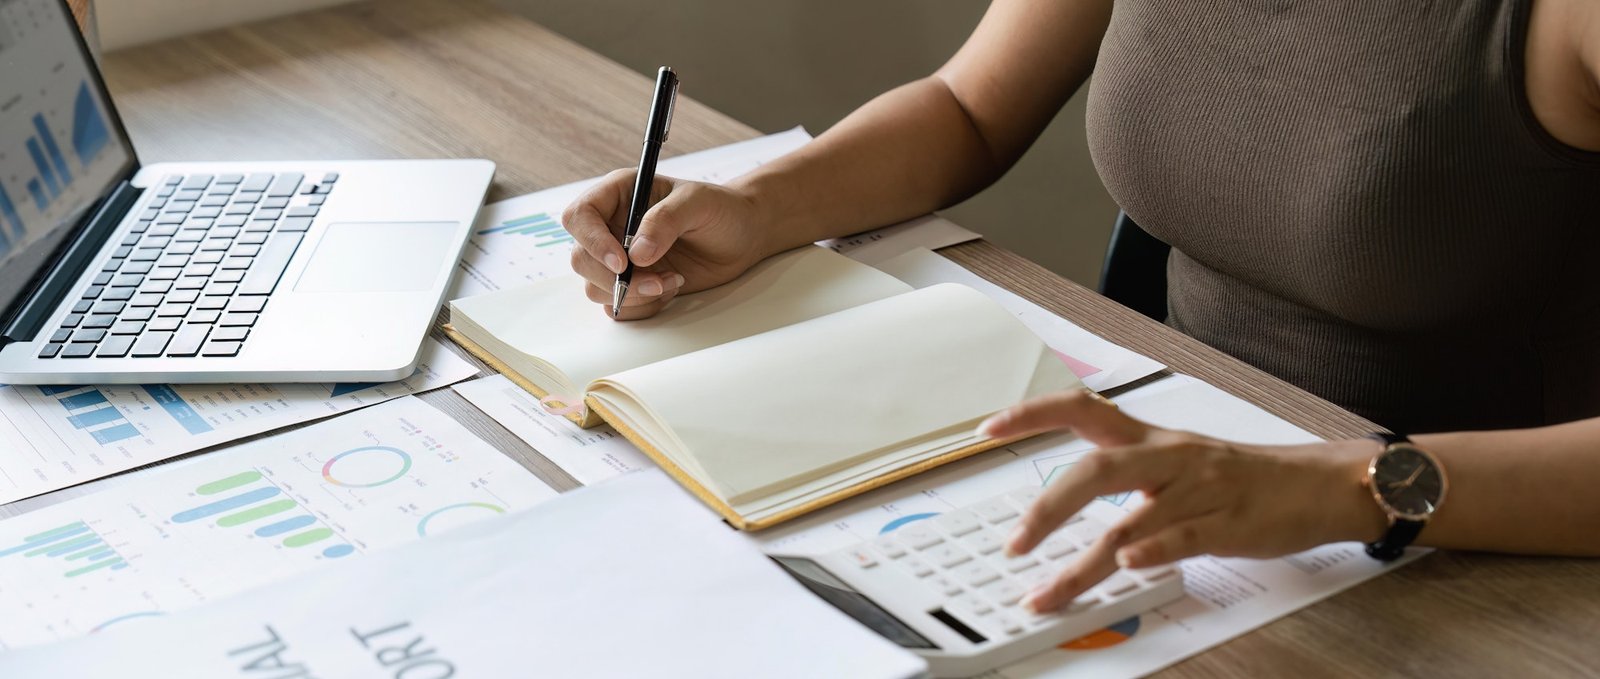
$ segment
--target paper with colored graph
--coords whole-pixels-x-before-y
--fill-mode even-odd
[[[1149,674],[1392,569],[1365,556],[1359,543],[1326,545],[1285,558],[1262,560],[1204,557],[1183,561],[1187,597],[988,675],[989,679],[1134,677]],[[1094,449],[1091,444],[1062,433],[1035,438],[918,476],[907,483],[851,501],[750,538],[788,552],[819,553],[848,546],[1024,485],[1043,485]],[[1177,375],[1134,390],[1115,399],[1127,414],[1156,424],[1237,441],[1262,444],[1291,444],[1315,441],[1316,437],[1250,404],[1189,376]],[[1130,511],[1144,501],[1138,494],[1120,493],[1095,500]],[[1426,551],[1413,549],[1400,563],[1410,562]]]
[[[0,503],[10,502],[81,483],[226,442],[447,385],[475,375],[477,368],[434,340],[425,340],[423,357],[412,377],[388,384],[254,384],[220,385],[0,386]]]
[[[448,297],[455,299],[513,287],[571,273],[569,257],[574,242],[558,221],[562,211],[577,197],[601,178],[596,177],[493,203],[481,210],[475,232],[466,246],[459,264],[461,270]],[[660,175],[716,184],[722,184],[806,144],[812,137],[801,127],[780,133],[662,160],[657,170]],[[930,215],[865,233],[818,243],[869,264],[919,246],[933,249],[977,239],[981,236],[937,216]]]
[[[538,399],[502,375],[493,375],[455,385],[452,389],[534,448],[582,484],[590,485],[624,473],[656,467],[653,462],[611,427],[604,424],[585,430],[564,417],[547,412]]]
[[[449,417],[409,396],[312,426],[131,475],[108,489],[0,522],[0,638],[0,648],[9,649],[80,636],[158,616],[339,561],[536,504],[556,494],[552,489]]]

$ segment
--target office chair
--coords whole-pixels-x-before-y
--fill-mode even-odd
[[[1159,322],[1163,322],[1167,315],[1167,287],[1166,265],[1171,247],[1147,233],[1125,213],[1119,212],[1104,262],[1098,288],[1100,293]]]

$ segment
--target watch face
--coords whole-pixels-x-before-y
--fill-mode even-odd
[[[1406,519],[1421,520],[1431,514],[1443,499],[1446,485],[1441,468],[1430,455],[1410,445],[1398,444],[1390,447],[1373,460],[1370,470],[1374,494],[1395,513]]]

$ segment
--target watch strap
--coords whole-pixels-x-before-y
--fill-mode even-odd
[[[1380,561],[1387,562],[1394,561],[1403,555],[1405,548],[1415,540],[1425,525],[1425,522],[1405,519],[1395,519],[1390,527],[1380,539],[1374,542],[1366,544],[1365,551],[1371,557]]]
[[[1399,558],[1407,547],[1416,539],[1425,525],[1424,521],[1394,518],[1385,534],[1376,541],[1365,544],[1365,551],[1371,557],[1380,561],[1389,562]],[[1377,441],[1387,449],[1390,445],[1411,443],[1409,438],[1403,434],[1375,432],[1366,437]]]

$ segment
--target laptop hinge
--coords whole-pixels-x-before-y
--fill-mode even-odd
[[[0,346],[13,342],[31,341],[39,332],[97,254],[105,240],[109,238],[138,199],[142,191],[125,179],[119,182],[98,205],[84,228],[59,249],[55,264],[37,276],[35,288],[19,305],[0,338]]]

